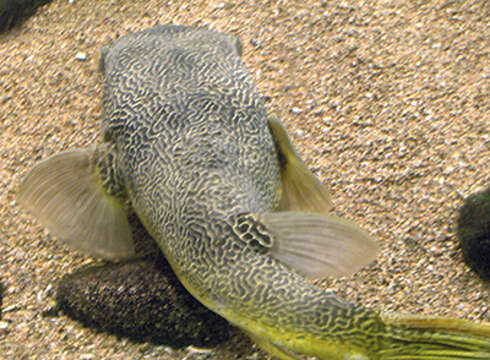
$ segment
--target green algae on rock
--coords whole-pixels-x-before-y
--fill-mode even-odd
[[[490,281],[490,186],[484,190],[471,195],[465,199],[464,203],[460,210],[458,219],[457,234],[466,264],[478,274],[483,280]]]
[[[211,346],[227,340],[234,330],[226,320],[207,309],[191,296],[181,284],[162,255],[143,258],[121,263],[92,266],[63,277],[59,285],[56,298],[58,308],[66,314],[88,326],[129,338],[136,341],[145,341],[177,347],[190,345],[203,346]]]

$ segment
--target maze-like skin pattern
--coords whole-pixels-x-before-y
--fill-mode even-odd
[[[361,348],[369,347],[367,342],[376,342],[383,326],[376,312],[354,306],[316,287],[267,254],[274,240],[266,227],[259,223],[254,215],[275,210],[281,196],[278,154],[266,122],[266,110],[254,86],[254,82],[240,58],[241,45],[235,37],[199,28],[164,25],[126,36],[103,50],[101,66],[105,74],[104,108],[105,136],[117,158],[99,164],[116,164],[116,170],[100,172],[111,175],[112,182],[124,181],[122,185],[111,185],[115,189],[124,188],[141,220],[162,249],[180,280],[197,299],[238,326],[250,330],[250,324],[255,324],[266,333],[274,329],[285,336],[277,342],[285,345],[314,338]]]

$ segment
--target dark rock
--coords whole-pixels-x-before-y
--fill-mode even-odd
[[[210,346],[227,340],[234,330],[228,322],[203,306],[190,295],[181,284],[162,255],[116,264],[93,266],[66,276],[60,282],[57,295],[57,305],[64,313],[88,326],[93,327],[119,335],[126,336],[136,341],[146,341],[178,347],[190,345],[203,346]]]
[[[490,281],[490,186],[485,190],[474,194],[468,197],[461,208],[458,219],[457,235],[461,245],[465,262],[469,266],[484,280]]]
[[[0,0],[0,33],[4,32],[21,23],[27,18],[33,15],[37,9],[39,7],[51,1],[52,0]]]

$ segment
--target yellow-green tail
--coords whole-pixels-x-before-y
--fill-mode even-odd
[[[378,360],[431,360],[472,359],[490,359],[490,326],[476,323],[465,320],[409,315],[394,313],[382,313],[381,317],[386,326],[386,332],[381,341],[381,347],[376,353]]]

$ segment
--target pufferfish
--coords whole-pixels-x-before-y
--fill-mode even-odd
[[[243,331],[268,352],[281,359],[299,359],[303,354],[331,360],[434,359],[490,359],[490,326],[462,320],[425,317],[386,312],[353,304],[314,285],[309,279],[355,272],[375,258],[376,245],[369,235],[354,224],[329,214],[331,206],[328,191],[301,160],[278,119],[269,115],[241,58],[241,43],[236,37],[202,28],[170,25],[162,25],[125,36],[102,50],[101,65],[105,78],[103,99],[104,143],[58,154],[34,166],[20,186],[19,199],[54,234],[79,250],[107,259],[126,259],[134,256],[134,244],[130,234],[124,202],[129,200],[139,219],[156,242],[181,283],[201,303]]]

